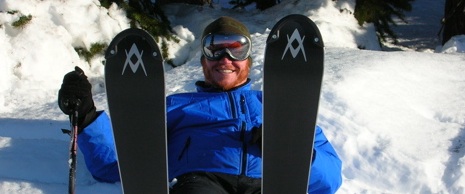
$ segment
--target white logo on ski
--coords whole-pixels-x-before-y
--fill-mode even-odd
[[[282,56],[282,60],[283,59],[288,50],[289,50],[294,59],[295,59],[300,50],[301,50],[305,61],[307,61],[305,51],[303,46],[303,42],[305,38],[305,36],[302,37],[297,29],[296,28],[289,39],[289,35],[287,35],[288,44],[287,45]],[[300,44],[295,49],[292,45],[292,43],[293,41],[296,41]]]
[[[143,63],[142,57],[143,51],[141,53],[138,49],[135,43],[134,43],[129,51],[129,54],[126,49],[125,51],[126,53],[126,60],[123,68],[122,75],[123,75],[128,64],[129,64],[130,67],[133,73],[135,73],[139,67],[140,66],[141,66],[146,76],[148,76],[147,75],[144,64]],[[132,56],[136,56],[137,58],[137,59],[136,63],[133,63],[131,59]]]

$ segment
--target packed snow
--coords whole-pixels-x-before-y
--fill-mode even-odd
[[[252,8],[230,10],[219,0],[214,2],[214,8],[178,4],[165,7],[166,13],[179,39],[180,43],[170,43],[170,57],[179,67],[173,69],[166,64],[166,94],[195,91],[193,82],[203,77],[199,61],[199,37],[205,25],[222,15],[232,16],[245,23],[252,33],[254,61],[250,76],[253,80],[253,89],[261,90],[265,41],[270,30],[277,21],[288,14],[303,14],[314,20],[322,33],[325,44],[325,71],[319,111],[318,122],[343,161],[343,183],[338,194],[372,193],[465,193],[465,35],[456,36],[442,47],[436,33],[440,27],[444,0],[416,0],[413,4],[413,11],[407,14],[408,24],[399,25],[395,30],[399,33],[399,45],[389,45],[387,49],[379,47],[373,25],[369,24],[359,26],[353,16],[355,0],[319,0],[305,1],[283,0],[281,4],[264,11],[259,11]],[[69,136],[62,134],[60,129],[69,127],[68,118],[57,107],[57,94],[64,75],[78,66],[84,69],[92,84],[95,103],[98,109],[107,110],[103,73],[104,56],[98,55],[89,64],[75,52],[74,47],[89,48],[92,43],[109,43],[117,33],[130,26],[124,11],[115,6],[108,9],[101,7],[98,0],[63,1],[49,0],[18,1],[14,0],[0,0],[0,122],[0,193],[19,194],[62,194],[68,191],[68,168]],[[86,169],[82,156],[79,152],[76,189],[77,193],[121,193],[120,183],[109,184],[97,182]],[[14,28],[11,24],[27,14],[33,17],[28,24],[20,28]]]

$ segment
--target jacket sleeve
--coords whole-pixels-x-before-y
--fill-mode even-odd
[[[97,119],[83,130],[78,136],[78,144],[79,148],[83,155],[86,165],[88,169],[92,175],[97,181],[114,183],[112,182],[120,181],[118,166],[114,141],[112,130],[110,122],[108,115],[104,112],[99,112]]]
[[[335,193],[342,183],[341,169],[342,163],[333,147],[332,146],[325,136],[321,128],[317,125],[315,133],[314,154],[311,169],[308,193],[310,194],[325,193],[323,194]]]

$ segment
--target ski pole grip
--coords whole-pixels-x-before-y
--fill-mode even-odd
[[[65,98],[60,100],[60,107],[65,114],[69,115],[78,110],[80,105],[81,105],[81,101],[79,98],[73,97],[71,98]]]
[[[71,116],[72,120],[72,126],[74,127],[78,126],[78,122],[79,114],[78,109],[79,111],[79,105],[80,107],[81,103],[80,99],[76,98],[74,98],[69,100],[69,104],[68,104],[73,113],[72,114]]]

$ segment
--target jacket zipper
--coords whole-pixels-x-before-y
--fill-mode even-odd
[[[245,175],[246,174],[247,166],[247,144],[245,138],[246,127],[246,123],[244,120],[241,124],[241,130],[240,139],[242,142],[242,150],[243,150],[242,154],[241,163],[242,163],[241,168],[241,175]],[[229,100],[230,100],[232,114],[233,116],[233,118],[238,118],[236,107],[236,106],[233,95],[232,96],[231,92],[227,92]],[[241,94],[240,101],[241,114],[246,114],[245,103],[245,97],[242,95]]]
[[[245,98],[242,94],[241,96],[241,100],[240,98],[241,106],[241,110],[242,114],[246,114],[245,102]]]
[[[247,168],[247,144],[245,140],[246,123],[243,120],[241,130],[241,138],[243,150],[242,159],[242,168],[241,175],[245,175]]]
[[[231,110],[232,116],[233,118],[237,118],[238,116],[236,110],[235,103],[233,95],[229,92],[227,92],[228,96],[231,106]]]
[[[247,145],[245,136],[246,130],[246,123],[247,122],[243,121],[241,127],[241,138],[243,150],[242,165],[242,170],[241,174],[244,175],[246,174],[247,168]],[[241,113],[245,115],[246,114],[245,101],[245,97],[242,95],[241,94],[240,101]]]

